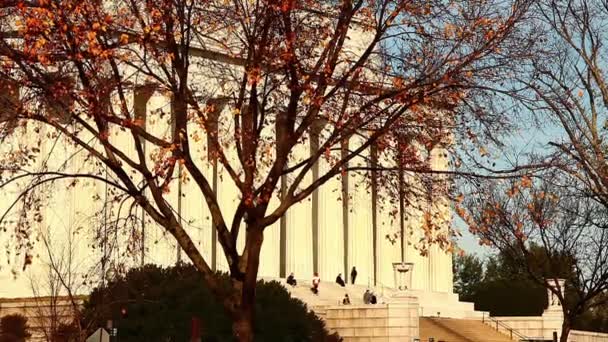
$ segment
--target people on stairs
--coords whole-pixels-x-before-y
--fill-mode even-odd
[[[312,284],[311,291],[316,295],[318,295],[319,290],[320,278],[317,272],[314,272],[314,275],[312,279]]]
[[[350,274],[351,276],[351,284],[355,284],[355,281],[358,273],[355,266],[353,266]]]
[[[363,296],[363,300],[364,304],[370,304],[371,299],[371,295],[372,295],[369,289],[366,289],[366,290]]]
[[[286,281],[286,283],[294,287],[297,285],[297,281],[296,280],[293,271],[288,277]]]
[[[345,283],[343,279],[342,280],[342,276],[340,272],[336,278],[336,283],[343,287],[345,287]]]
[[[349,305],[351,304],[350,299],[348,295],[349,294],[345,294],[343,301],[342,299],[342,304],[345,305]]]

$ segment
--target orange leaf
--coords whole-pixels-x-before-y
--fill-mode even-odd
[[[129,40],[129,36],[126,34],[121,34],[120,39],[120,43],[123,44],[127,44]]]

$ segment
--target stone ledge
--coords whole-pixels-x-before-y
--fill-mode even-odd
[[[340,307],[335,308],[331,307],[326,309],[325,313],[327,318],[386,318],[389,314],[386,307],[379,307],[375,308],[365,307],[354,307],[350,308]]]
[[[326,321],[326,326],[334,328],[343,328],[366,327],[387,327],[387,318],[355,318],[351,319],[329,318]]]
[[[388,334],[388,336],[393,337],[395,337],[399,336],[406,337],[410,335],[411,329],[408,327],[389,327],[387,328]]]

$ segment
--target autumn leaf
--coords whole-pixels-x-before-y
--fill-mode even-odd
[[[123,44],[123,45],[128,43],[129,41],[129,36],[126,34],[121,34],[120,39],[120,43]]]
[[[394,77],[393,80],[393,86],[396,88],[403,88],[403,87],[405,83],[404,79],[401,77]]]
[[[530,177],[526,175],[527,176],[523,176],[521,182],[521,186],[524,188],[531,188],[532,184],[532,181]]]
[[[514,186],[509,189],[508,189],[506,193],[508,197],[512,198],[516,196],[520,192],[519,188],[515,185]]]
[[[479,149],[480,155],[483,156],[489,155],[488,154],[488,153],[487,149],[483,146],[482,145]]]
[[[457,203],[462,203],[464,200],[464,194],[459,194],[456,198]]]

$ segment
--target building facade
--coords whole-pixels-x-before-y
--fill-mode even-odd
[[[437,235],[450,236],[451,209],[446,196],[425,197],[422,193],[401,194],[397,201],[388,184],[369,180],[373,171],[349,171],[331,179],[307,198],[290,208],[280,220],[265,230],[259,277],[284,277],[292,272],[300,279],[309,279],[317,271],[323,280],[333,280],[340,273],[347,279],[353,266],[358,270],[357,283],[372,286],[394,287],[393,262],[408,262],[413,264],[411,288],[423,291],[452,293],[452,256],[445,244],[427,244]],[[173,239],[127,198],[103,183],[92,179],[59,179],[43,184],[31,198],[37,207],[27,215],[37,215],[32,226],[15,228],[19,214],[5,221],[6,233],[0,233],[0,241],[10,252],[0,256],[0,278],[4,286],[0,287],[0,297],[28,296],[28,274],[42,274],[48,262],[48,249],[71,255],[69,260],[77,260],[80,274],[99,274],[98,281],[128,268],[148,263],[167,265],[186,260]],[[36,148],[40,157],[27,166],[32,170],[52,170],[68,173],[91,174],[108,179],[113,178],[98,161],[57,132],[32,123],[14,127],[15,133],[8,136],[0,147],[0,152],[9,154]],[[211,216],[200,190],[178,167],[165,197],[212,269],[226,270],[227,265],[212,224]],[[223,77],[243,66],[212,55],[193,56],[191,81],[206,95],[206,103],[216,103],[218,135],[228,157],[237,160],[235,146],[230,144],[231,130],[231,110],[222,101],[239,88],[238,84]],[[126,65],[127,106],[148,132],[160,137],[170,137],[172,104],[170,96],[150,85],[145,76]],[[221,163],[214,162],[203,130],[193,119],[189,131],[193,158],[213,188],[229,227],[241,195]],[[350,161],[350,165],[373,168],[375,163],[396,166],[394,156],[375,152],[372,146]],[[109,140],[128,156],[137,158],[132,138],[127,131],[111,131]],[[319,144],[309,134],[291,152],[291,161],[294,165],[309,157]],[[440,171],[449,168],[446,148],[440,147],[425,152],[431,169]],[[1,193],[0,210],[8,209],[26,186],[25,182],[16,182]],[[355,56],[363,51],[370,34],[353,29],[347,51]],[[304,185],[314,181],[330,168],[330,163],[322,157],[303,180]],[[143,142],[147,160],[151,165],[162,151],[148,142]],[[270,204],[270,210],[277,206],[282,186],[291,185],[290,176],[284,176]],[[3,92],[4,102],[17,101],[24,92],[14,87],[12,92]],[[418,187],[421,182],[415,174],[400,171],[405,182]],[[360,136],[354,135],[346,144],[351,150],[364,142]],[[321,127],[315,134],[321,137],[329,133],[329,127]],[[121,106],[111,95],[108,100],[109,106]],[[79,137],[85,141],[95,138],[79,131]],[[24,267],[26,255],[33,258],[31,266]],[[41,111],[55,110],[53,105],[39,107]],[[133,172],[135,183],[141,181],[137,173]],[[433,228],[428,227],[429,216],[433,218]]]

